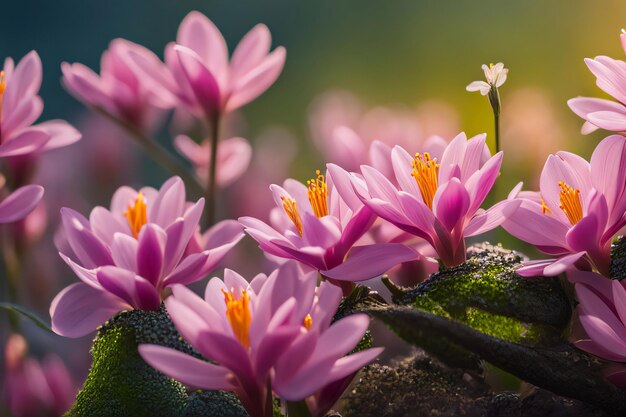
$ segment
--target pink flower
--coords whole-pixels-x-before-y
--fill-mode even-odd
[[[394,174],[397,185],[373,167],[365,165],[361,167],[362,178],[330,164],[329,169],[337,183],[341,177],[343,183],[350,181],[359,198],[375,213],[407,233],[420,237],[429,243],[446,266],[455,266],[465,261],[465,238],[483,233],[500,225],[508,214],[515,210],[515,203],[502,202],[485,211],[480,207],[498,175],[502,158],[501,152],[492,157],[485,143],[485,135],[476,136],[468,141],[462,132],[446,147],[440,162],[427,153],[411,155],[400,146],[396,146],[392,152]]]
[[[604,359],[616,362],[626,362],[626,289],[623,282],[613,280],[592,272],[584,271],[573,271],[567,275],[569,280],[575,284],[576,293],[579,301],[578,310],[579,321],[586,333],[586,337],[575,341],[575,345],[579,348]],[[610,372],[608,378],[616,383],[621,384],[626,378],[626,372],[623,368],[615,372]]]
[[[44,192],[43,186],[35,185],[26,185],[14,191],[9,195],[3,198],[0,202],[0,224],[7,223],[11,223],[22,219],[33,211],[43,196]]]
[[[178,285],[173,288],[173,296],[165,301],[170,317],[184,338],[204,356],[216,363],[209,363],[163,346],[143,345],[138,348],[143,358],[154,367],[185,384],[198,388],[214,390],[230,390],[236,393],[252,417],[270,417],[273,409],[268,402],[268,390],[272,389],[282,398],[295,401],[307,398],[329,384],[352,374],[380,354],[381,348],[367,350],[345,357],[361,340],[370,320],[364,315],[354,315],[330,324],[341,299],[341,290],[324,282],[317,291],[314,273],[303,274],[295,263],[287,263],[268,277],[262,274],[256,276],[250,283],[233,271],[225,270],[224,281],[214,277],[208,284],[203,300],[185,287]]]
[[[243,217],[239,219],[246,232],[259,243],[260,248],[268,254],[287,259],[294,259],[320,272],[323,276],[342,281],[360,281],[378,276],[397,264],[414,259],[418,256],[416,252],[404,245],[392,243],[355,246],[357,242],[370,228],[376,216],[356,198],[342,198],[333,183],[335,177],[326,176],[317,171],[317,178],[308,181],[308,186],[291,179],[286,180],[283,187],[273,184],[270,188],[277,206],[272,213],[273,227],[260,220],[250,217]]]
[[[226,140],[221,140],[218,148],[217,165],[217,184],[222,187],[227,187],[245,173],[250,163],[252,156],[252,148],[247,140],[239,137],[234,137]],[[200,145],[185,135],[180,135],[175,138],[174,144],[177,150],[184,156],[191,161],[194,166],[197,176],[206,183],[208,182],[208,175],[211,156],[211,144],[210,140],[204,140]]]
[[[3,69],[0,73],[0,157],[9,157],[40,152],[68,145],[78,141],[81,137],[80,133],[65,121],[59,120],[51,120],[36,125],[32,125],[39,117],[43,110],[43,101],[38,94],[42,79],[42,66],[39,56],[35,51],[31,51],[15,66],[11,57],[5,60]]]
[[[14,334],[8,338],[5,348],[5,360],[4,397],[13,417],[23,417],[61,416],[68,410],[74,401],[77,390],[76,385],[64,364],[56,355],[48,354],[41,363],[33,358],[26,357],[28,345],[22,336]]]
[[[348,92],[334,91],[325,93],[314,101],[309,121],[313,142],[326,161],[340,166],[349,171],[356,171],[361,164],[369,164],[383,172],[384,167],[377,165],[381,163],[387,165],[385,159],[390,159],[391,148],[396,145],[426,147],[440,149],[445,148],[447,141],[427,130],[426,125],[434,118],[431,114],[425,117],[410,109],[377,107],[365,111],[361,103]],[[451,116],[447,116],[440,124],[446,126],[436,134],[447,134],[456,123]]]
[[[80,63],[72,64],[65,62],[61,65],[64,86],[78,99],[91,106],[101,109],[130,124],[144,129],[152,127],[155,123],[159,114],[159,110],[172,108],[176,103],[174,97],[162,89],[154,86],[152,80],[143,76],[143,72],[137,69],[130,57],[135,55],[140,56],[152,65],[152,71],[166,71],[157,57],[145,47],[123,39],[115,39],[110,43],[109,48],[102,54],[100,75],[96,74],[92,70]]]
[[[70,209],[62,209],[62,217],[65,234],[72,252],[70,256],[60,253],[62,258],[82,281],[66,288],[54,298],[50,308],[53,330],[59,334],[70,337],[79,337],[87,334],[119,311],[134,309],[154,310],[159,308],[165,289],[175,284],[187,284],[197,281],[214,269],[226,254],[244,235],[234,221],[220,222],[201,237],[195,237],[204,204],[203,198],[193,205],[186,202],[183,182],[179,177],[172,177],[158,190],[146,187],[138,192],[128,187],[122,187],[114,194],[110,211],[100,206],[93,209],[88,220],[80,214]]]
[[[611,240],[626,223],[626,196],[625,192],[626,176],[626,145],[622,136],[612,135],[600,142],[594,151],[590,163],[575,154],[562,151],[548,157],[540,178],[540,193],[519,193],[520,184],[509,197],[521,203],[518,210],[505,221],[503,227],[514,236],[535,246],[540,250],[557,258],[530,262],[517,271],[524,276],[540,275],[555,276],[574,265],[581,269],[593,269],[608,277]]]
[[[229,60],[226,42],[217,27],[205,16],[194,10],[186,16],[179,28],[176,43],[167,44],[165,51],[165,63],[170,72],[165,73],[155,65],[154,61],[138,54],[133,54],[133,58],[138,66],[163,89],[178,97],[181,103],[199,117],[215,117],[215,113],[230,112],[254,100],[274,83],[280,74],[284,65],[286,54],[284,47],[278,47],[270,53],[271,36],[267,26],[260,24],[254,27],[240,42]]]
[[[582,97],[570,99],[568,104],[572,111],[582,118],[586,120],[582,128],[582,134],[588,134],[599,128],[622,133],[626,131],[626,62],[605,56],[598,56],[593,59],[585,58],[585,63],[596,78],[596,83],[599,88],[617,100],[617,102],[605,99]],[[623,49],[626,53],[626,33],[622,33],[620,37]]]

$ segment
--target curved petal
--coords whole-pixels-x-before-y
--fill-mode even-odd
[[[75,338],[89,334],[119,311],[131,309],[131,306],[115,296],[104,291],[98,290],[84,283],[76,283],[65,288],[53,300],[50,307],[50,315],[52,319],[52,329],[59,335]]]
[[[144,360],[152,366],[160,371],[186,385],[198,388],[212,390],[234,390],[235,386],[230,381],[229,376],[230,372],[224,368],[196,358],[176,350],[162,346],[145,344],[137,346],[139,353]]]
[[[9,196],[0,202],[0,223],[10,223],[21,219],[28,215],[37,205],[43,196],[44,192],[43,186],[35,185],[28,185],[19,188],[11,193]]]

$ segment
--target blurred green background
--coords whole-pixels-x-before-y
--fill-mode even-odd
[[[349,89],[370,104],[399,103],[413,105],[425,99],[438,98],[450,103],[461,113],[463,129],[470,134],[492,129],[489,107],[478,95],[465,92],[465,84],[482,77],[480,64],[502,61],[510,68],[510,77],[502,92],[506,114],[508,94],[522,87],[540,87],[557,111],[568,137],[566,148],[588,153],[591,140],[577,135],[580,120],[568,111],[565,100],[576,95],[598,95],[593,78],[584,65],[583,58],[600,54],[622,57],[618,36],[626,15],[626,3],[622,0],[552,0],[497,1],[493,0],[405,0],[385,1],[365,0],[269,1],[114,0],[98,1],[73,0],[51,1],[22,0],[4,3],[0,15],[0,50],[4,56],[20,57],[33,48],[42,56],[45,73],[41,93],[46,103],[44,119],[59,117],[72,120],[82,106],[64,92],[59,82],[61,61],[77,61],[98,69],[100,55],[112,38],[121,37],[143,44],[160,54],[166,42],[174,39],[178,24],[189,10],[197,9],[209,16],[223,32],[231,48],[255,23],[264,22],[270,27],[276,45],[284,45],[289,53],[283,76],[271,90],[243,110],[249,119],[251,139],[268,125],[286,125],[302,140],[307,138],[306,110],[312,98],[322,91],[333,88]]]

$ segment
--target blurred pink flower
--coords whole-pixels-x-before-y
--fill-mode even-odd
[[[36,153],[72,144],[81,138],[81,134],[74,128],[66,122],[61,120],[50,120],[36,125],[32,125],[39,117],[43,110],[43,101],[38,94],[42,79],[42,66],[39,56],[35,51],[31,51],[15,66],[11,57],[5,60],[3,69],[0,73],[0,157],[9,157]]]
[[[13,417],[59,417],[65,413],[73,403],[77,391],[77,387],[70,374],[60,358],[51,354],[47,355],[41,363],[35,359],[26,357],[28,345],[22,336],[14,334],[8,338],[5,348],[5,370],[4,387],[3,394]]]
[[[227,45],[218,28],[205,16],[199,12],[193,11],[184,18],[179,28],[176,43],[167,44],[165,51],[165,63],[170,72],[165,72],[149,57],[138,54],[131,54],[135,62],[155,84],[176,97],[198,117],[213,119],[216,114],[232,111],[252,101],[269,88],[276,80],[280,74],[284,65],[286,54],[284,47],[278,47],[270,53],[271,36],[267,26],[260,24],[254,27],[240,42],[229,61]]]
[[[579,321],[586,334],[584,338],[574,341],[575,345],[579,348],[604,359],[616,362],[626,362],[626,289],[623,283],[616,279],[610,279],[592,272],[572,270],[568,275],[569,280],[575,284],[575,288],[579,303],[577,309]],[[620,386],[626,378],[626,369],[622,368],[609,373],[608,378]]]
[[[171,297],[165,302],[173,322],[184,338],[204,356],[216,363],[209,363],[165,347],[153,345],[139,346],[140,353],[147,362],[168,375],[194,387],[213,390],[220,389],[231,390],[236,393],[252,417],[268,417],[272,415],[272,405],[267,403],[267,389],[273,389],[279,397],[291,401],[303,400],[330,384],[351,375],[378,355],[382,348],[370,349],[346,356],[359,343],[369,324],[368,316],[360,314],[349,316],[330,325],[341,299],[341,290],[327,283],[322,283],[316,293],[316,281],[314,272],[303,273],[295,263],[289,262],[268,276],[258,274],[250,283],[233,271],[225,270],[224,281],[214,277],[209,283],[203,300],[185,287],[175,286]],[[316,417],[324,414],[313,405],[311,410]]]
[[[66,87],[74,96],[88,105],[99,108],[132,125],[144,129],[150,129],[157,121],[162,109],[170,109],[177,103],[171,95],[159,88],[155,88],[152,81],[143,76],[143,72],[139,71],[130,58],[131,55],[137,55],[152,63],[152,71],[166,71],[156,56],[145,47],[123,39],[116,39],[110,42],[109,49],[102,54],[100,76],[81,63],[70,64],[66,62],[62,63],[63,82]]]
[[[239,178],[248,168],[252,155],[252,149],[248,141],[240,137],[234,137],[229,139],[220,140],[218,149],[217,164],[217,184],[221,187],[227,187]],[[211,156],[211,141],[208,139],[199,144],[189,137],[185,135],[179,135],[175,138],[174,145],[181,154],[191,161],[199,178],[206,183],[208,182],[208,175]]]
[[[338,91],[323,94],[314,101],[309,120],[313,141],[319,151],[327,162],[336,164],[349,171],[355,171],[363,164],[369,164],[382,171],[383,168],[378,166],[380,155],[389,154],[393,146],[400,145],[406,148],[422,147],[426,142],[428,146],[445,147],[447,141],[435,135],[451,136],[456,131],[457,123],[455,113],[446,106],[436,102],[426,102],[419,106],[418,111],[380,107],[376,107],[366,111],[356,98],[347,92]],[[437,107],[437,115],[430,111],[433,107]]]
[[[521,184],[512,191],[510,198],[521,203],[517,211],[508,217],[502,226],[512,235],[535,246],[540,250],[557,258],[526,262],[524,267],[518,270],[521,275],[528,276],[540,275],[555,276],[574,266],[584,269],[592,268],[608,277],[610,258],[610,246],[612,239],[626,223],[626,192],[626,144],[623,137],[614,135],[604,139],[594,150],[590,163],[575,154],[562,151],[548,157],[541,176],[539,193],[519,192]]]
[[[367,232],[376,218],[375,214],[356,198],[342,199],[333,183],[335,179],[334,174],[326,176],[317,171],[317,177],[307,182],[308,186],[291,179],[286,180],[283,187],[274,184],[270,187],[276,206],[272,214],[273,227],[260,220],[250,217],[243,217],[239,219],[246,232],[259,243],[260,248],[268,254],[287,259],[294,259],[320,272],[324,276],[341,281],[360,281],[379,276],[395,265],[418,257],[417,253],[404,245],[393,243],[353,246]]]
[[[465,261],[466,256],[465,237],[481,234],[498,226],[515,210],[518,203],[503,201],[485,211],[480,207],[498,176],[502,158],[502,151],[492,157],[485,143],[485,135],[480,135],[467,140],[465,134],[461,133],[446,147],[440,162],[431,158],[429,153],[411,155],[400,146],[394,147],[392,155],[394,173],[398,186],[376,169],[366,165],[361,166],[362,178],[331,164],[329,168],[336,182],[341,178],[344,183],[350,181],[359,198],[378,215],[407,233],[420,237],[429,243],[446,266],[455,266]]]
[[[117,312],[132,309],[154,310],[159,308],[166,288],[178,283],[187,284],[197,281],[214,269],[225,255],[244,236],[240,227],[232,227],[233,221],[218,223],[202,237],[194,238],[204,205],[203,198],[194,204],[186,203],[184,184],[180,178],[172,177],[158,191],[147,186],[138,192],[128,187],[122,187],[114,194],[110,210],[98,206],[92,210],[89,220],[71,209],[62,209],[62,219],[68,243],[73,253],[69,256],[60,252],[61,256],[82,282],[68,286],[56,296],[50,307],[53,330],[59,334],[70,337],[80,337],[92,331]],[[216,237],[212,234],[213,229],[222,233]],[[188,250],[192,241],[193,250]]]
[[[596,83],[599,88],[617,100],[617,102],[605,99],[581,97],[570,99],[567,104],[577,115],[586,120],[582,128],[582,134],[588,134],[600,128],[621,133],[626,132],[626,63],[620,60],[616,60],[606,56],[598,56],[593,59],[586,58],[585,63],[596,78]],[[623,49],[626,53],[626,33],[622,33],[620,37]]]

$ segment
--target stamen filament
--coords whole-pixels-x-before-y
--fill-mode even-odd
[[[560,195],[560,204],[559,206],[566,216],[572,225],[576,224],[583,218],[583,213],[580,195],[580,190],[576,189],[561,181],[557,184],[561,188]]]
[[[316,170],[316,178],[307,181],[308,189],[308,197],[315,215],[319,218],[329,215],[327,202],[328,192],[325,177],[320,170]]]
[[[249,348],[249,330],[251,322],[250,301],[250,297],[245,289],[242,289],[242,294],[240,299],[234,299],[233,294],[234,290],[228,291],[222,290],[225,298],[226,310],[226,316],[231,326],[234,335],[237,339],[245,348]]]
[[[415,179],[420,191],[424,203],[432,210],[433,201],[438,187],[438,170],[440,165],[436,163],[436,159],[431,159],[430,153],[426,152],[422,155],[417,152],[412,162],[413,171],[411,174]]]
[[[286,213],[298,231],[299,234],[302,238],[302,230],[303,228],[302,223],[297,206],[297,204],[295,200],[289,197],[281,196],[281,200],[283,201],[283,207]]]
[[[139,233],[141,229],[147,222],[147,206],[144,198],[143,193],[139,192],[133,204],[129,204],[128,209],[124,213],[124,215],[127,219],[134,237],[137,238]]]

